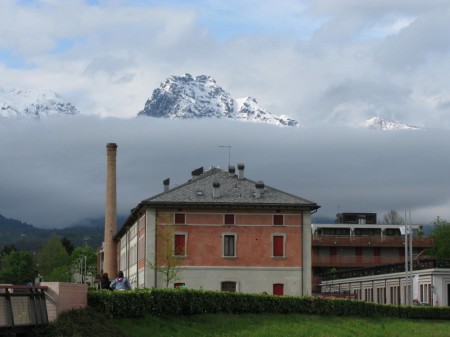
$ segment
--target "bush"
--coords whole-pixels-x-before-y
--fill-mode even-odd
[[[126,335],[111,324],[105,324],[106,317],[92,308],[89,308],[72,310],[62,313],[56,321],[44,326],[37,328],[33,332],[33,336],[40,337],[93,337],[106,336],[125,337]]]
[[[111,318],[143,317],[147,314],[152,315],[190,315],[210,313],[240,314],[249,313],[296,313],[322,315],[371,317],[376,316],[422,319],[450,319],[450,307],[416,307],[384,305],[356,300],[312,297],[277,296],[258,294],[249,294],[213,291],[178,289],[137,289],[130,291],[111,291],[107,290],[89,291],[88,296],[88,302],[89,306]]]

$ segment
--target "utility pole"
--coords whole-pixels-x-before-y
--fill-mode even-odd
[[[228,166],[230,166],[231,162],[231,147],[233,146],[229,145],[221,145],[218,147],[223,148],[228,148]]]

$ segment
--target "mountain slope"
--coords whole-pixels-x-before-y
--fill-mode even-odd
[[[37,119],[53,115],[78,115],[79,113],[75,106],[70,103],[65,101],[55,93],[51,91],[37,90],[32,91],[28,90],[6,89],[0,88],[0,117],[7,118],[33,118]]]
[[[411,130],[420,129],[417,127],[408,125],[389,120],[385,120],[378,117],[371,117],[373,118],[367,120],[359,125],[359,127],[364,128],[370,129],[391,130]]]
[[[87,244],[94,249],[100,246],[103,240],[104,230],[104,219],[87,220],[74,226],[58,229],[49,229],[37,228],[32,225],[24,223],[18,220],[7,218],[0,214],[0,251],[6,245],[13,245],[18,249],[39,252],[52,235],[56,235],[68,238],[75,247]]]
[[[268,123],[280,126],[299,126],[298,122],[284,115],[278,116],[272,114],[260,106],[254,98],[248,97],[236,99],[231,97],[229,93],[217,85],[216,81],[209,76],[201,75],[194,78],[188,73],[183,76],[172,76],[167,78],[165,82],[161,83],[160,87],[154,90],[150,99],[148,99],[143,110],[138,113],[138,116],[144,116],[159,117],[175,119],[212,118],[226,118],[247,121]]]

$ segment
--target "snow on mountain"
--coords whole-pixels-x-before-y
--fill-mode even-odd
[[[217,85],[216,81],[209,76],[201,75],[194,78],[188,73],[183,76],[172,76],[167,78],[165,82],[161,83],[160,87],[154,90],[150,99],[148,99],[143,110],[138,113],[138,116],[144,116],[187,119],[209,117],[237,119],[237,120],[268,123],[280,126],[301,126],[298,122],[285,115],[277,116],[262,108],[254,98],[248,97],[235,99],[226,91]]]
[[[32,91],[28,90],[4,89],[0,87],[0,117],[7,118],[34,118],[38,119],[44,117],[52,115],[76,115],[80,112],[70,103],[65,101],[55,93],[51,91],[37,90]]]
[[[405,130],[420,129],[417,127],[408,125],[389,120],[385,120],[378,117],[372,117],[372,118],[365,121],[358,125],[360,126],[358,127],[370,129],[393,130]]]

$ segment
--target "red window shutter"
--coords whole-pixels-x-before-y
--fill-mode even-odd
[[[283,216],[284,215],[274,215],[273,218],[273,225],[280,225],[280,226],[284,225]]]
[[[284,284],[273,284],[273,295],[281,296],[284,295]]]
[[[235,218],[234,214],[225,214],[225,218],[224,219],[225,225],[234,225],[235,223]]]
[[[174,255],[181,256],[185,255],[185,235],[181,234],[179,235],[175,235],[175,250]]]
[[[185,214],[183,213],[175,213],[175,215],[174,220],[175,224],[185,224]]]
[[[273,256],[284,256],[284,237],[282,236],[273,236]]]

